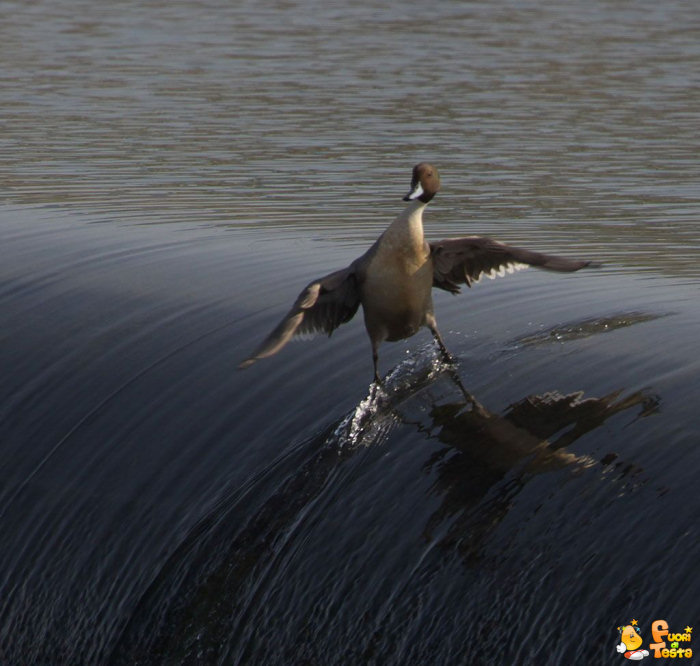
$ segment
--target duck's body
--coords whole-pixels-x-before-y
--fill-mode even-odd
[[[426,315],[432,315],[432,291],[433,275],[430,248],[423,236],[422,213],[426,204],[419,202],[410,205],[390,226],[365,256],[363,279],[360,285],[360,298],[364,314],[366,327],[371,339],[379,343],[385,340],[394,341],[413,336],[426,322]]]
[[[247,367],[259,359],[275,354],[295,335],[324,331],[330,335],[337,326],[350,320],[362,304],[367,332],[372,346],[375,380],[379,381],[377,364],[379,345],[385,341],[394,341],[410,337],[424,326],[430,329],[444,357],[449,360],[450,356],[439,333],[433,311],[432,291],[434,287],[459,294],[461,283],[470,286],[484,274],[491,277],[531,265],[554,271],[572,272],[591,263],[546,255],[504,245],[488,238],[472,237],[449,239],[429,244],[424,237],[422,216],[427,205],[440,188],[438,170],[424,162],[414,167],[411,190],[404,199],[411,202],[367,252],[346,268],[314,281],[303,290],[287,315],[251,356],[238,367]]]

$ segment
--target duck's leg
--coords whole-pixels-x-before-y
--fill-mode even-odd
[[[381,379],[378,372],[378,344],[372,339],[372,352],[374,375],[374,382],[377,386],[381,386]]]
[[[448,363],[454,363],[455,360],[448,350],[437,327],[436,321],[434,315],[430,314],[426,316],[426,324],[433,336],[439,348],[445,362]]]
[[[374,378],[370,388],[370,397],[372,401],[376,401],[383,394],[384,388],[378,369],[378,349],[379,343],[373,340],[372,341],[372,356],[373,362]]]
[[[448,350],[437,327],[434,315],[428,315],[426,318],[426,324],[433,335],[445,362],[452,366],[455,364],[456,360]],[[467,391],[463,384],[459,375],[453,366],[448,369],[451,378],[462,393],[467,403],[471,404],[473,408],[477,408],[479,404],[469,391]]]

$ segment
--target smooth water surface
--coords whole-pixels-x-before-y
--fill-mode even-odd
[[[637,618],[647,644],[652,620],[665,618],[674,631],[698,624],[700,383],[699,153],[700,63],[697,8],[693,2],[492,3],[178,2],[58,2],[0,3],[0,323],[0,664],[510,664],[619,663],[617,626]],[[439,166],[444,187],[425,215],[430,239],[479,233],[527,247],[603,261],[603,268],[564,276],[528,271],[435,297],[437,317],[457,367],[440,364],[427,332],[380,349],[385,391],[371,392],[371,355],[360,315],[326,339],[291,344],[277,356],[240,373],[235,367],[279,319],[305,284],[359,256],[401,209],[413,164],[423,159]]]

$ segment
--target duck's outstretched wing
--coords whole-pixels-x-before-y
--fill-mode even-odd
[[[430,244],[433,266],[433,286],[454,293],[459,293],[461,283],[470,286],[484,275],[492,279],[531,266],[547,270],[561,272],[572,272],[588,266],[599,266],[589,261],[572,259],[540,253],[510,246],[485,237],[464,237],[442,240]]]
[[[351,319],[356,313],[360,303],[360,294],[358,285],[357,262],[353,262],[350,266],[313,281],[300,293],[290,310],[277,326],[248,358],[239,365],[240,369],[245,368],[262,358],[268,357],[278,352],[291,339],[296,336],[311,335],[322,332],[330,335],[337,327]]]

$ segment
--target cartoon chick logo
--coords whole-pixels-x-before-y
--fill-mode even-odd
[[[620,634],[620,642],[616,648],[618,653],[624,653],[624,657],[629,660],[636,661],[640,661],[651,653],[645,649],[640,649],[643,642],[640,630],[637,624],[637,620],[633,619],[630,624],[618,627]]]
[[[651,629],[653,640],[649,645],[649,650],[642,648],[643,641],[637,620],[633,619],[629,624],[618,627],[620,641],[616,647],[617,652],[621,654],[627,659],[633,661],[640,661],[651,654],[656,658],[690,658],[694,655],[690,643],[692,639],[692,627],[686,626],[683,632],[670,632],[668,623],[664,620],[656,620],[652,622]],[[670,641],[670,647],[666,642]]]

